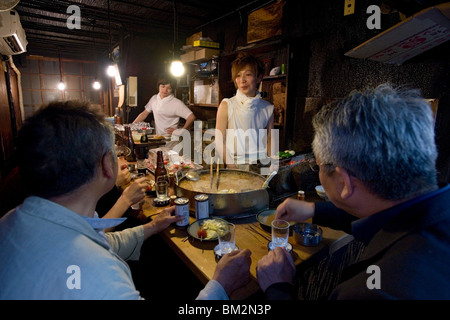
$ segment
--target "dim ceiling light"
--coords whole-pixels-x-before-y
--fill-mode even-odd
[[[183,75],[185,70],[182,62],[180,61],[173,61],[171,65],[170,70],[173,76],[178,77],[182,76]]]

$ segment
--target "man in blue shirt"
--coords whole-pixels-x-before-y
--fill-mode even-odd
[[[138,259],[143,241],[183,218],[172,215],[173,207],[165,210],[149,223],[118,232],[105,233],[104,230],[120,223],[122,219],[99,219],[95,210],[98,199],[111,189],[115,183],[117,174],[117,160],[114,150],[114,132],[101,112],[88,104],[70,101],[52,103],[41,109],[24,123],[18,138],[18,155],[20,172],[30,197],[20,206],[6,214],[0,221],[0,299],[141,299],[133,283],[130,270],[125,260]],[[244,284],[249,278],[250,254],[246,249],[228,256],[219,263],[213,278],[199,295],[198,299],[227,299],[231,292]]]
[[[343,247],[320,262],[327,275],[316,274],[317,283],[310,283],[309,286],[322,286],[313,298],[325,299],[450,299],[450,273],[448,269],[450,262],[450,189],[449,185],[439,188],[435,166],[437,151],[434,139],[434,124],[432,112],[429,106],[416,90],[396,89],[386,84],[360,92],[353,92],[345,99],[324,107],[318,112],[313,121],[315,132],[313,147],[319,169],[319,178],[331,203],[312,203],[288,199],[277,208],[277,218],[300,222],[312,217],[314,223],[345,231],[349,234]],[[295,270],[291,256],[278,248],[260,260],[257,266],[258,282],[268,298],[281,299],[292,298]]]

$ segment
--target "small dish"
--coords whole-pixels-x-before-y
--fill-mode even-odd
[[[200,219],[195,221],[188,226],[187,230],[189,235],[194,238],[201,241],[215,241],[219,238],[217,236],[210,238],[200,238],[198,235],[198,230],[203,226],[204,222],[208,220],[212,220],[226,224],[229,223],[225,220],[220,218],[203,218],[205,219]]]
[[[164,136],[158,135],[147,135],[149,140],[164,140],[165,138]]]
[[[256,217],[258,221],[263,229],[269,232],[271,232],[272,225],[271,224],[272,222],[275,218],[276,213],[276,209],[268,209],[262,211],[258,213]],[[297,223],[293,222],[289,221],[291,228]]]
[[[169,196],[165,196],[161,198],[159,198],[157,197],[153,199],[153,202],[154,206],[159,207],[165,206],[169,205],[170,201],[170,197]],[[155,192],[156,194],[156,191]]]
[[[322,239],[322,235],[323,231],[318,225],[309,223],[299,223],[294,226],[293,230],[294,234],[294,238],[297,243],[306,246],[316,246],[320,243]]]
[[[316,192],[321,198],[326,199],[327,199],[327,196],[325,191],[322,185],[319,185],[315,187]]]
[[[288,243],[286,246],[286,250],[290,253],[292,253],[293,246],[291,245],[293,244]],[[274,249],[273,244],[272,246],[272,242],[271,240],[268,244],[268,250],[271,251]]]
[[[258,213],[256,217],[258,221],[263,229],[270,232],[271,230],[271,222],[274,220],[276,212],[276,209],[267,209],[269,210],[265,210]]]
[[[219,244],[215,246],[214,249],[215,258],[218,260],[220,260],[224,254],[221,250],[220,244]],[[234,251],[239,249],[235,244],[235,246],[233,250]]]

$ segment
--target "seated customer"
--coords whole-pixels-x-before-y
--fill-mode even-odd
[[[100,198],[96,206],[96,211],[100,218],[119,218],[125,216],[127,217],[126,226],[120,225],[121,228],[142,223],[130,214],[130,207],[135,204],[143,200],[145,196],[145,192],[147,185],[145,176],[131,181],[131,174],[125,160],[118,158],[118,172],[115,184],[112,189]],[[132,218],[133,222],[129,222],[130,218]],[[111,228],[106,231],[111,231]],[[124,185],[127,187],[123,189]]]
[[[434,124],[432,112],[429,106],[416,90],[396,89],[389,85],[382,85],[376,88],[352,93],[344,100],[322,108],[314,118],[313,123],[315,133],[313,148],[319,168],[319,177],[329,199],[336,207],[331,209],[329,203],[311,203],[289,199],[278,207],[276,217],[290,221],[303,221],[312,217],[313,222],[351,233],[354,238],[346,247],[348,255],[355,249],[353,263],[338,266],[343,269],[336,284],[328,294],[327,299],[450,299],[450,274],[447,269],[450,264],[450,185],[438,187],[435,165],[437,153],[434,137]],[[294,269],[290,256],[275,252],[266,256],[257,263],[257,276],[261,287],[268,297],[291,298],[290,286],[293,282]],[[284,270],[287,280],[270,276]]]
[[[26,186],[30,195],[21,205],[8,213],[0,221],[0,299],[140,299],[140,294],[135,288],[128,265],[121,258],[137,258],[143,241],[146,237],[159,232],[182,217],[172,216],[173,207],[165,210],[152,221],[144,225],[118,232],[104,233],[103,229],[110,226],[108,219],[99,219],[95,212],[97,200],[113,187],[117,174],[117,159],[114,152],[114,133],[103,114],[88,104],[69,101],[52,103],[41,109],[24,123],[18,137],[18,157],[21,176],[26,178]],[[224,296],[241,283],[230,286],[228,282],[234,279],[217,276],[211,285]],[[242,265],[245,259],[230,259],[225,267],[218,270],[219,274],[234,267],[234,263]],[[235,268],[241,270],[244,277],[248,270]],[[73,157],[73,150],[77,150],[77,156]]]
[[[131,181],[131,174],[126,161],[118,157],[118,171],[116,181],[114,186],[105,194],[101,197],[97,203],[96,207],[96,211],[99,217],[103,217],[116,203],[123,193],[122,187],[130,183]],[[123,215],[119,215],[119,217]]]

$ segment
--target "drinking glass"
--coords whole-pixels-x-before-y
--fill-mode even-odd
[[[161,181],[157,181],[155,185],[156,186],[156,190],[157,198],[163,198],[167,197],[168,193],[168,182],[165,180],[159,180]]]
[[[273,248],[278,247],[282,247],[286,248],[287,244],[288,246],[289,230],[290,226],[289,222],[283,220],[277,219],[272,221],[272,246]]]
[[[235,225],[231,223],[227,223],[225,228],[222,230],[218,230],[218,237],[220,250],[222,254],[223,255],[231,252],[236,249],[235,244]]]
[[[145,200],[142,200],[132,205],[131,208],[134,210],[140,210],[144,201]],[[138,173],[131,176],[133,181],[140,178],[145,177],[146,175],[142,173]]]

